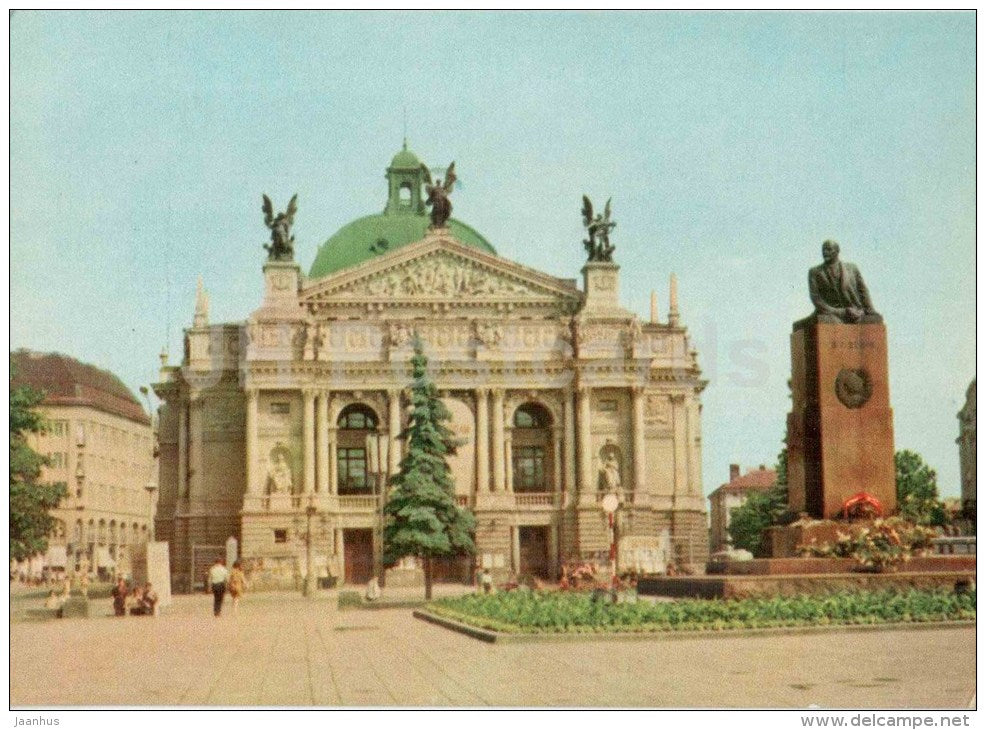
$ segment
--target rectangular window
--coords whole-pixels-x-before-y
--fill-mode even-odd
[[[274,543],[287,543],[287,529],[274,529]]]
[[[542,492],[547,491],[547,486],[545,476],[544,449],[539,446],[515,446],[513,453],[513,484],[515,492]]]
[[[290,414],[290,403],[286,402],[272,402],[270,405],[270,413],[274,415],[283,415]]]
[[[599,411],[604,412],[616,412],[618,409],[618,405],[616,400],[599,400]]]
[[[365,494],[372,493],[372,486],[368,478],[366,452],[364,448],[341,448],[337,450],[338,464],[338,491],[339,495],[354,494]]]

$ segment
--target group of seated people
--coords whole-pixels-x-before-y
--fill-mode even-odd
[[[138,615],[156,615],[158,596],[151,583],[146,583],[143,588],[139,587],[130,588],[123,578],[119,578],[117,583],[112,592],[114,610],[115,616]]]

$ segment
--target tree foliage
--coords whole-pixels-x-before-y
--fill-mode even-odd
[[[36,410],[45,395],[27,386],[14,387],[12,382],[9,390],[10,420],[9,459],[10,481],[10,557],[19,561],[48,549],[48,537],[55,525],[55,520],[49,512],[57,506],[67,492],[65,483],[46,484],[38,482],[42,468],[47,461],[27,444],[28,434],[44,432],[46,426],[44,417]],[[11,382],[14,376],[14,368],[11,362]]]
[[[458,508],[454,496],[454,483],[446,457],[455,453],[457,442],[447,423],[452,419],[427,373],[427,361],[420,341],[416,336],[411,364],[413,380],[410,392],[412,410],[408,427],[401,435],[406,444],[406,453],[401,461],[399,472],[390,479],[392,489],[384,509],[386,520],[384,528],[384,563],[391,566],[404,556],[414,556],[424,561],[426,597],[431,598],[431,559],[475,553],[474,539],[475,521],[471,512]]]
[[[946,520],[944,507],[938,496],[936,472],[927,465],[917,453],[907,450],[900,450],[895,455],[896,487],[898,510],[901,516],[917,524],[924,525],[944,525]]]
[[[762,555],[766,547],[763,543],[764,532],[768,527],[780,523],[787,510],[786,488],[777,485],[764,492],[752,492],[741,506],[731,510],[728,530],[733,548],[748,550],[756,556]]]
[[[785,446],[778,455],[775,467],[777,478],[774,486],[764,492],[752,492],[740,507],[731,510],[728,530],[733,548],[748,550],[755,555],[762,555],[766,547],[763,543],[764,532],[768,527],[786,523],[791,516],[788,507],[787,466],[787,447]]]

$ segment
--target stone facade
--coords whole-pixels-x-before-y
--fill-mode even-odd
[[[957,440],[959,445],[962,505],[967,509],[975,510],[976,498],[976,382],[974,378],[967,390],[965,403],[958,415],[960,426],[960,434]]]
[[[173,582],[180,590],[198,582],[213,552],[231,535],[238,539],[242,558],[260,585],[297,585],[305,571],[306,541],[311,540],[316,571],[355,584],[381,571],[381,483],[398,470],[408,409],[405,397],[413,332],[421,336],[433,376],[453,416],[451,427],[464,443],[450,460],[459,503],[477,515],[476,562],[504,578],[511,572],[555,578],[566,559],[608,559],[610,536],[600,501],[608,491],[621,495],[620,535],[664,538],[679,563],[702,567],[707,559],[706,516],[701,477],[701,380],[697,359],[672,297],[672,323],[644,322],[619,306],[619,266],[608,263],[585,264],[582,288],[461,242],[447,229],[430,229],[422,239],[313,280],[303,278],[296,263],[268,262],[263,266],[264,300],[244,324],[210,325],[198,306],[195,326],[186,330],[184,362],[163,368],[155,391],[161,399],[159,538],[171,541]],[[387,584],[417,582],[421,573],[411,559],[385,572]],[[473,561],[449,561],[440,572],[448,580],[469,579]]]
[[[153,473],[153,443],[150,419],[132,394],[113,375],[62,355],[19,351],[11,354],[17,374],[14,385],[25,384],[47,393],[39,409],[50,424],[47,433],[30,435],[28,444],[51,461],[42,469],[41,480],[66,483],[69,494],[52,513],[58,522],[51,538],[47,559],[48,567],[85,568],[110,574],[116,571],[129,572],[129,546],[148,542],[152,496],[145,487],[157,476]]]

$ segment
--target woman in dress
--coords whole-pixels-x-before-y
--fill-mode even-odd
[[[235,561],[228,580],[227,589],[232,598],[234,611],[237,609],[239,600],[245,591],[246,587],[246,580],[244,571],[242,569],[240,561]]]

